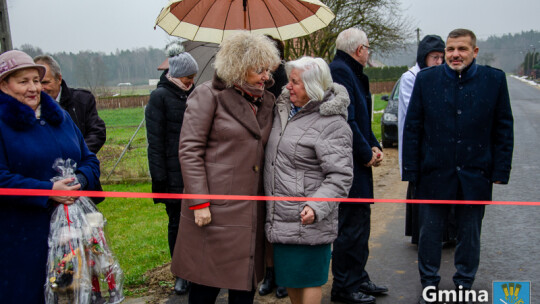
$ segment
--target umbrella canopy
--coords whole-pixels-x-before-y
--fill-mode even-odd
[[[335,16],[329,8],[318,0],[170,0],[169,4],[163,8],[156,20],[156,26],[159,26],[171,35],[185,38],[194,41],[202,41],[220,44],[223,38],[239,30],[248,30],[255,33],[268,34],[283,41],[289,39],[304,36],[327,26]]]
[[[197,63],[199,68],[197,75],[194,80],[195,86],[202,83],[212,79],[215,71],[213,64],[215,60],[215,55],[219,49],[219,45],[212,43],[202,42],[188,41],[184,41],[183,44],[185,51],[190,53]],[[163,63],[156,69],[160,70],[164,70],[169,69],[168,58],[163,61]]]

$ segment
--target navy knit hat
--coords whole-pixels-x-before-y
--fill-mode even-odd
[[[198,65],[194,58],[187,52],[184,52],[168,59],[169,65],[169,75],[175,78],[189,76],[198,73]]]
[[[444,53],[445,49],[445,44],[441,37],[436,35],[426,35],[420,42],[418,47],[417,56],[417,63],[421,69],[426,68],[427,66],[425,61],[428,54],[432,52],[440,52]]]

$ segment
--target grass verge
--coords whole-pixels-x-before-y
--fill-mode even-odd
[[[104,146],[97,155],[101,163],[101,181],[105,183],[112,181],[144,180],[149,178],[147,155],[147,147],[146,130],[144,124],[137,132],[131,144],[124,154],[118,165],[114,168],[116,163],[140,124],[144,116],[144,108],[138,107],[139,108],[112,109],[100,110],[99,115],[105,121],[107,128],[107,140]],[[113,167],[114,171],[110,176],[110,180],[106,180]]]
[[[129,290],[130,286],[144,285],[145,281],[144,273],[149,270],[162,265],[170,261],[167,234],[167,228],[168,218],[163,204],[154,204],[151,199],[133,198],[108,198],[97,206],[107,220],[107,235],[108,241],[125,275],[124,285]],[[138,184],[125,184],[103,185],[104,191],[127,192],[151,192],[151,183],[140,183]]]

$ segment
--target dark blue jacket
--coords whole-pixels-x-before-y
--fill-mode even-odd
[[[47,94],[41,92],[41,118],[36,120],[34,111],[26,105],[5,94],[0,91],[0,188],[52,189],[53,184],[50,179],[59,174],[51,168],[56,158],[73,159],[78,165],[77,173],[83,174],[87,181],[87,189],[92,190],[99,177],[99,162],[94,154],[89,151],[81,133],[68,114]],[[47,240],[49,232],[50,218],[54,205],[47,197],[13,196],[0,196],[0,275],[0,298],[2,303],[44,303],[44,287],[46,276],[46,264],[48,247]]]
[[[350,98],[350,104],[348,108],[348,122],[353,134],[353,145],[354,177],[352,186],[348,197],[355,198],[373,198],[373,180],[371,167],[364,166],[372,159],[373,153],[371,147],[377,147],[382,150],[382,149],[371,129],[371,94],[369,88],[369,79],[363,72],[363,66],[348,54],[342,51],[338,50],[334,59],[330,65],[331,73],[334,82],[338,83],[346,87]]]
[[[422,199],[456,199],[457,190],[460,186],[465,200],[492,200],[492,183],[496,181],[507,183],[510,175],[513,146],[513,119],[505,74],[500,70],[486,66],[478,65],[474,62],[459,75],[446,64],[422,70],[417,76],[405,122],[403,154],[403,181],[417,181],[417,198]]]

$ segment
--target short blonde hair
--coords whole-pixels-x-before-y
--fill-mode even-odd
[[[287,62],[286,69],[288,78],[293,68],[294,69],[302,70],[301,76],[306,93],[310,99],[320,101],[323,99],[325,91],[329,88],[333,81],[328,64],[321,58],[316,58],[305,56],[293,61]]]
[[[221,44],[215,59],[214,65],[217,74],[226,84],[228,88],[236,84],[241,85],[245,82],[249,69],[257,70],[264,68],[272,69],[271,68],[278,65],[280,61],[279,53],[273,41],[263,35],[251,33],[247,31],[241,31],[226,38]]]

